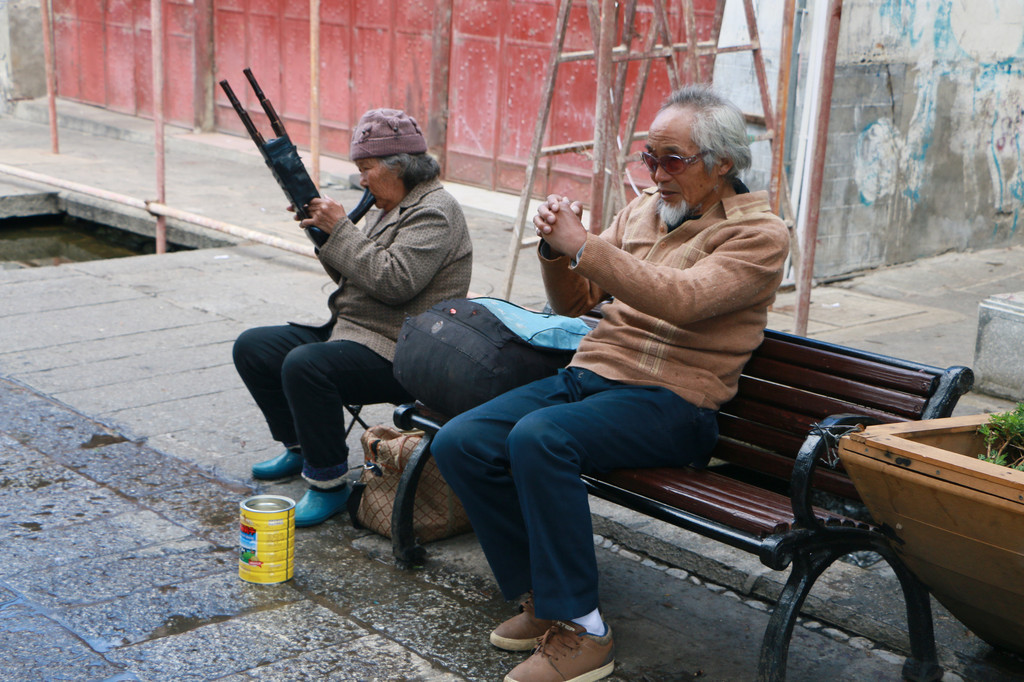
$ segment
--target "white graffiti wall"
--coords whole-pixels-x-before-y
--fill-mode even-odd
[[[880,0],[873,2],[845,1],[833,97],[833,113],[840,112],[830,130],[828,179],[846,187],[824,194],[816,274],[824,276],[956,250],[977,249],[1024,242],[1024,0]],[[856,85],[851,81],[874,78],[874,86]]]
[[[1024,0],[844,0],[829,120],[829,137],[817,235],[815,273],[819,280],[950,251],[1024,243]],[[796,67],[790,89],[786,150],[787,174],[798,238],[804,231],[817,92],[829,0],[797,0]],[[714,75],[715,84],[748,111],[760,112],[757,87],[749,55],[719,56]],[[772,98],[775,102],[782,14],[786,0],[758,0],[755,4]],[[720,45],[742,44],[748,38],[742,0],[728,0]],[[766,186],[771,151],[767,143],[757,143],[758,158],[750,178],[758,187]]]

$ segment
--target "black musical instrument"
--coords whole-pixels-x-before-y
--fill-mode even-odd
[[[266,142],[235,95],[226,79],[219,82],[247,131],[259,150],[277,182],[286,195],[297,214],[303,219],[310,218],[305,208],[311,200],[320,196],[315,185],[307,172],[276,111],[261,89],[250,69],[246,67],[243,71],[267,116],[276,136]],[[366,188],[357,206],[346,215],[353,223],[358,222],[374,204],[375,196]],[[330,235],[313,225],[304,229],[317,251],[326,241]]]

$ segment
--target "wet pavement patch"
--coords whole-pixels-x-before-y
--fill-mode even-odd
[[[0,376],[0,434],[25,446],[39,454],[48,456],[61,463],[74,464],[82,460],[83,451],[82,445],[91,442],[96,436],[110,436],[124,439],[123,435],[117,434],[107,426],[82,416],[64,405],[40,395]]]
[[[248,613],[276,608],[303,600],[303,596],[289,585],[280,585],[257,590],[239,580],[234,566],[230,570],[191,580],[182,580],[137,591],[119,600],[63,609],[56,615],[95,647],[105,652],[117,647],[174,637]]]
[[[132,549],[116,554],[93,556],[82,559],[71,554],[62,556],[60,548],[54,548],[51,565],[33,571],[10,576],[7,580],[11,586],[33,602],[51,608],[90,604],[125,597],[137,591],[227,570],[235,570],[237,565],[237,553],[213,547],[210,543],[188,536],[171,542]]]
[[[122,514],[88,522],[62,524],[46,527],[34,522],[17,524],[21,529],[6,534],[4,544],[9,560],[0,567],[0,576],[13,576],[25,573],[31,574],[60,565],[81,565],[92,558],[106,557],[113,559],[127,552],[149,546],[177,541],[191,536],[188,530],[153,513],[143,510],[130,509]]]
[[[10,680],[49,680],[90,681],[107,679],[124,669],[106,660],[73,633],[25,603],[17,603],[0,608],[0,642],[3,648],[3,678]]]
[[[179,634],[121,647],[107,653],[108,659],[127,667],[143,678],[158,677],[173,669],[175,680],[208,680],[266,665],[275,661],[334,646],[353,640],[368,633],[324,607],[305,601],[273,609],[253,612],[222,622],[208,624]]]
[[[93,434],[93,436],[86,442],[81,445],[81,449],[92,449],[104,446],[128,441],[123,436],[110,434]]]

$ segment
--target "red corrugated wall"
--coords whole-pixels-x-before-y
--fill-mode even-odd
[[[446,179],[518,193],[539,109],[539,101],[555,26],[557,0],[321,0],[320,72],[321,148],[325,153],[347,156],[351,128],[364,110],[384,106],[404,109],[419,119],[426,133],[430,116],[443,135],[433,143],[445,162]],[[199,120],[196,84],[206,81],[197,28],[213,16],[213,83],[227,77],[265,135],[272,135],[241,71],[250,66],[298,145],[309,142],[310,49],[308,0],[164,0],[167,121],[187,125]],[[136,115],[151,116],[150,0],[53,0],[60,96]],[[561,66],[545,144],[592,139],[595,96],[595,64],[590,60]],[[583,196],[590,187],[590,157],[575,153],[547,160],[536,189]],[[648,84],[639,126],[643,130],[669,88],[664,66],[657,63]],[[580,50],[593,47],[584,0],[575,2],[565,49]],[[243,129],[219,87],[212,93],[217,129],[242,133]],[[696,0],[700,36],[709,35],[715,0]],[[679,8],[672,7],[669,18],[676,41],[685,39]],[[639,29],[644,30],[652,19],[651,0],[640,0]],[[629,67],[634,81],[638,65]]]
[[[152,116],[152,50],[149,0],[52,0],[57,82],[59,96],[134,115]],[[195,43],[195,3],[188,0],[164,0],[163,18],[166,38],[164,48],[165,59],[168,66],[165,87],[166,121],[192,127],[194,121]]]
[[[365,110],[380,107],[403,108],[422,122],[426,120],[429,95],[433,14],[433,0],[354,0],[342,3],[323,0],[321,8],[320,65],[321,145],[325,152],[347,156],[351,129]],[[309,0],[216,0],[214,17],[216,80],[227,78],[235,91],[251,111],[261,112],[241,72],[249,66],[283,120],[292,139],[300,146],[309,143],[310,60]],[[217,128],[238,131],[243,130],[223,93],[216,92]]]

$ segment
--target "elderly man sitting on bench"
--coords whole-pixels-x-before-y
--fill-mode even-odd
[[[750,165],[751,155],[743,116],[735,106],[702,85],[673,92],[654,119],[642,157],[654,184],[617,215],[609,229],[600,235],[588,234],[580,220],[581,204],[550,195],[534,217],[545,288],[555,312],[580,316],[610,296],[597,327],[583,340],[568,367],[554,375],[511,391],[450,420],[433,440],[432,451],[443,474],[464,505],[504,597],[522,597],[521,611],[491,632],[490,641],[501,649],[535,651],[506,676],[505,682],[589,681],[604,678],[614,670],[613,634],[599,612],[598,576],[587,490],[579,474],[633,467],[705,466],[717,438],[716,410],[736,393],[740,370],[760,343],[789,248],[788,230],[770,210],[766,192],[750,193],[737,176]]]

